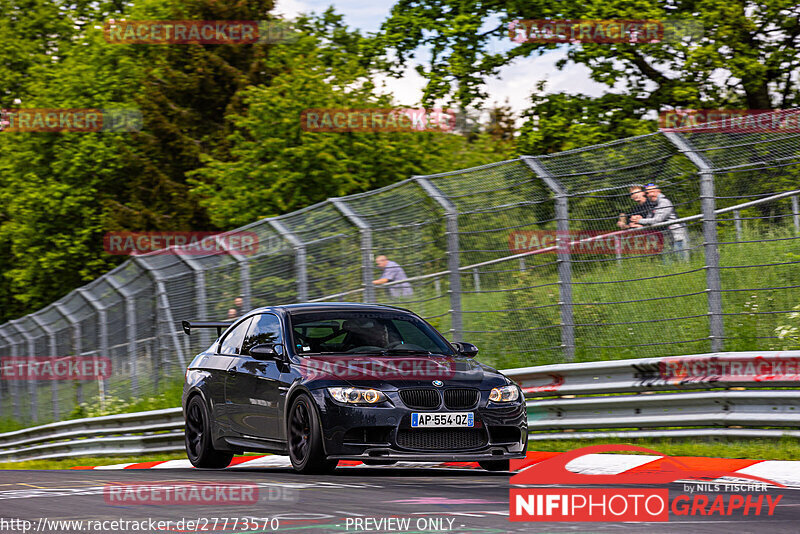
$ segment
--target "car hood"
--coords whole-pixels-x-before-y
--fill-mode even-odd
[[[334,355],[305,356],[297,359],[296,367],[309,387],[320,387],[345,384],[353,386],[381,388],[385,390],[415,387],[430,387],[435,384],[441,387],[467,387],[487,389],[508,383],[507,379],[494,369],[467,357],[459,356],[342,354]]]

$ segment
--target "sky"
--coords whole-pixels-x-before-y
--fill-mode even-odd
[[[528,107],[530,93],[540,80],[547,80],[546,92],[560,92],[581,93],[591,96],[598,96],[607,91],[606,87],[591,80],[589,76],[589,69],[580,65],[569,65],[560,71],[554,66],[567,53],[561,48],[535,57],[519,58],[499,71],[499,75],[486,81],[485,89],[489,97],[486,102],[489,106],[494,103],[503,104],[507,101],[515,112],[520,112]],[[347,24],[364,32],[376,32],[388,16],[395,1],[388,0],[277,0],[277,12],[291,18],[301,13],[322,12],[331,5],[344,17]],[[399,106],[418,106],[425,80],[414,71],[413,65],[409,65],[404,76],[398,79],[381,75],[376,81],[385,82],[387,90],[393,94]]]

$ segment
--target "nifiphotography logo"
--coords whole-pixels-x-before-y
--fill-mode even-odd
[[[510,488],[510,510],[509,517],[510,521],[562,522],[668,522],[671,516],[707,516],[731,519],[754,516],[771,517],[783,496],[766,494],[768,486],[785,487],[781,484],[757,476],[717,469],[694,469],[678,458],[666,456],[647,448],[629,445],[611,444],[585,447],[552,457],[523,470],[509,480],[515,487]],[[568,463],[584,455],[614,451],[636,451],[658,455],[657,460],[632,471],[615,474],[585,474],[573,472],[566,469]],[[695,484],[684,484],[682,490],[670,500],[669,487],[660,487],[677,481],[695,481]],[[747,479],[747,483],[719,482],[724,477]],[[713,497],[699,492],[714,492]]]

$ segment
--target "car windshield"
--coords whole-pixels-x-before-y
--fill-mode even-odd
[[[428,324],[415,316],[402,313],[345,311],[323,311],[318,312],[293,313],[290,320],[295,350],[298,354],[331,354],[354,353],[416,354],[425,353],[445,355],[455,355],[454,351],[448,342]]]

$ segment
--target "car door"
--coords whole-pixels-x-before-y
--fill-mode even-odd
[[[226,389],[231,369],[236,366],[240,356],[241,347],[248,330],[252,317],[247,317],[228,331],[214,346],[214,353],[209,362],[215,369],[214,373],[217,377],[214,382],[218,385],[218,401],[216,402],[215,417],[218,423],[230,429],[232,428],[231,411],[227,401]]]
[[[241,352],[234,367],[229,369],[226,385],[226,400],[234,430],[242,435],[270,440],[280,440],[282,435],[279,422],[279,408],[280,400],[285,388],[281,388],[281,375],[286,366],[278,360],[257,360],[249,355],[249,349],[256,345],[267,344],[283,344],[283,339],[280,320],[275,314],[263,313],[254,316],[243,342]]]

